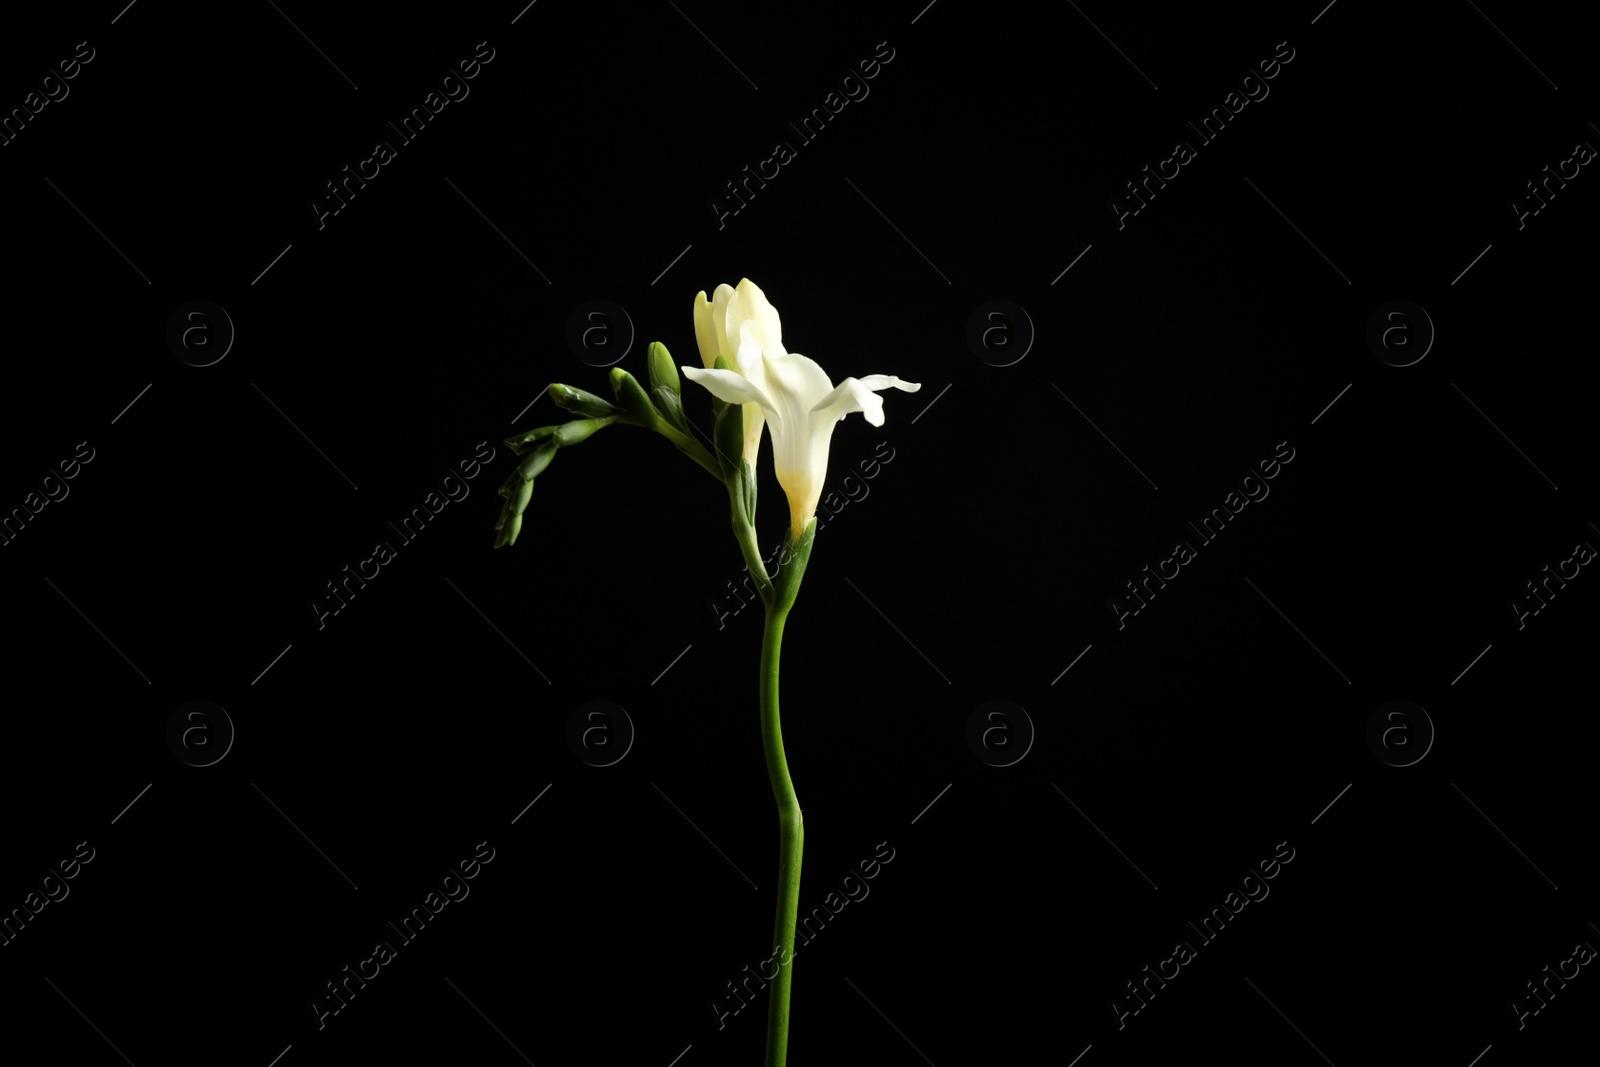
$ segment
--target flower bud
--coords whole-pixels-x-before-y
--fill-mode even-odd
[[[615,394],[625,413],[643,425],[654,428],[661,421],[644,389],[630,373],[619,367],[612,369],[610,377]]]
[[[538,445],[533,452],[524,458],[516,469],[516,474],[525,482],[530,482],[541,474],[549,464],[557,449],[556,445],[553,441],[547,440]]]
[[[548,388],[549,395],[558,406],[586,418],[601,418],[621,413],[616,406],[596,395],[583,390],[553,382]]]
[[[506,438],[503,443],[517,455],[522,455],[528,450],[528,446],[555,433],[560,427],[556,425],[551,425],[538,428]]]
[[[522,516],[518,514],[510,514],[505,517],[503,526],[498,533],[495,548],[505,544],[514,544],[522,525]]]
[[[519,479],[519,483],[514,489],[513,494],[507,497],[509,507],[512,514],[520,516],[524,513],[531,497],[535,483],[531,481],[523,481]]]
[[[603,419],[592,419],[575,420],[560,426],[556,429],[551,439],[559,448],[577,444],[585,440],[600,428],[607,424]]]
[[[677,369],[665,345],[659,342],[652,342],[649,346],[647,355],[649,375],[652,390],[660,388],[665,388],[676,394],[681,391],[681,383]]]
[[[659,413],[672,425],[686,435],[690,430],[683,411],[679,395],[674,391],[659,386],[650,390],[650,397]]]
[[[713,440],[717,450],[719,467],[723,472],[725,480],[735,474],[743,464],[744,432],[745,411],[741,404],[721,404],[721,409],[717,414],[713,429]]]

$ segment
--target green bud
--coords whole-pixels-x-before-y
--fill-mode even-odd
[[[531,481],[519,481],[519,485],[516,489],[514,495],[508,496],[508,506],[513,514],[519,516],[524,513],[531,497],[535,483]]]
[[[649,377],[652,389],[665,388],[676,394],[681,392],[681,384],[678,371],[666,347],[661,342],[653,342],[649,345],[647,354]]]
[[[503,544],[514,544],[522,525],[522,515],[512,514],[507,517],[504,528],[501,532],[504,539]]]
[[[551,438],[558,447],[565,447],[582,442],[599,429],[609,424],[609,419],[586,419],[572,421],[557,428]]]
[[[728,402],[717,416],[713,431],[713,438],[718,454],[717,459],[725,481],[736,475],[743,461],[742,456],[744,445],[744,410],[742,405]]]
[[[554,425],[537,428],[505,439],[503,443],[512,450],[514,454],[521,455],[527,451],[527,446],[553,434],[561,427]]]
[[[510,501],[506,501],[495,524],[496,534],[493,547],[497,548],[502,547],[510,541],[511,533],[508,528],[514,517],[520,524],[520,516],[513,513]]]
[[[541,474],[549,464],[557,449],[556,445],[553,441],[547,440],[539,444],[532,453],[525,457],[516,469],[516,474],[525,482],[530,482]]]
[[[713,435],[713,443],[715,440],[715,429],[723,415],[724,410],[728,406],[726,402],[712,395],[710,404],[712,417]]]
[[[554,382],[548,389],[549,395],[558,406],[586,418],[601,418],[620,414],[619,408],[593,393]]]
[[[660,417],[656,412],[644,389],[631,374],[621,368],[612,368],[610,377],[615,394],[625,413],[645,426],[654,428],[660,421]]]
[[[514,496],[517,489],[524,481],[520,473],[520,464],[513,467],[497,490],[498,495],[505,497]]]
[[[689,433],[689,427],[681,405],[681,401],[677,392],[658,386],[651,390],[650,395],[655,407],[672,425],[685,434]]]

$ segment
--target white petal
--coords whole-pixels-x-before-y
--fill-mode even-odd
[[[717,352],[732,361],[737,348],[737,332],[730,338],[727,333],[728,307],[735,293],[734,288],[724,283],[718,285],[713,294],[712,322],[717,344]]]
[[[713,369],[705,369],[686,366],[680,368],[685,376],[707,388],[714,396],[726,402],[739,404],[756,403],[766,410],[772,409],[772,403],[760,388],[736,372]]]
[[[774,399],[782,402],[778,394],[793,399],[798,415],[803,415],[811,410],[817,402],[833,390],[833,383],[823,368],[813,360],[798,353],[788,353],[777,356],[768,353],[764,361],[766,380],[764,384]]]
[[[873,374],[857,379],[869,389],[876,391],[891,387],[910,392],[918,392],[921,387],[920,383],[913,383],[905,381],[893,375]]]
[[[763,351],[772,355],[784,355],[781,337],[781,322],[778,312],[767,299],[763,291],[753,282],[746,278],[741,280],[729,305],[729,319],[728,332],[731,338],[737,338],[743,322],[751,322],[758,343]]]
[[[861,412],[871,425],[882,426],[884,422],[882,398],[876,395],[876,391],[894,387],[911,393],[921,389],[920,383],[905,382],[895,376],[876,374],[859,378],[847,378],[809,410],[814,433],[822,423],[831,424],[854,412]]]
[[[713,306],[703,290],[696,294],[694,301],[694,326],[698,348],[706,368],[713,368],[718,351],[715,326],[713,320]]]
[[[780,356],[764,355],[765,380],[762,385],[772,402],[767,425],[772,438],[775,473],[790,502],[792,523],[802,528],[820,495],[822,479],[825,473],[827,444],[826,435],[821,442],[821,467],[817,466],[816,445],[808,419],[809,410],[817,400],[831,392],[832,386],[827,374],[815,361],[795,352]]]
[[[763,348],[758,338],[755,323],[751,320],[746,320],[739,325],[739,342],[737,348],[736,365],[744,376],[754,382],[760,382],[764,371],[762,358]]]
[[[744,432],[743,457],[751,464],[752,470],[757,470],[763,429],[766,421],[764,413],[759,403],[748,403],[743,405],[744,421]]]

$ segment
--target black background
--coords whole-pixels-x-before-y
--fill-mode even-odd
[[[8,334],[0,502],[8,516],[81,441],[94,458],[0,548],[7,656],[2,907],[8,915],[81,840],[95,858],[0,951],[8,1041],[77,1063],[596,1062],[754,1063],[762,1053],[765,1001],[719,1023],[708,1002],[770,953],[776,835],[755,710],[761,606],[720,617],[714,602],[741,570],[721,487],[660,439],[618,426],[561,455],[539,483],[517,545],[490,550],[512,434],[562,417],[541,391],[553,380],[608,395],[606,374],[567,347],[568,314],[591,298],[625,307],[637,334],[621,365],[642,379],[648,341],[697,366],[691,296],[750,276],[782,312],[785,344],[842,377],[895,373],[923,390],[886,393],[883,428],[852,415],[833,434],[829,490],[871,456],[892,456],[820,532],[784,644],[784,736],[806,823],[802,910],[881,841],[895,857],[801,954],[794,989],[791,1063],[1146,1062],[1181,1052],[1293,1063],[1538,1063],[1588,1032],[1600,981],[1587,966],[1519,1030],[1512,999],[1600,931],[1592,870],[1593,582],[1586,567],[1520,629],[1511,600],[1597,530],[1589,373],[1596,181],[1587,166],[1519,229],[1512,198],[1596,131],[1590,45],[1566,17],[1521,5],[1436,4],[1421,15],[1356,0],[1219,11],[1188,5],[833,5],[454,5],[412,10],[114,3],[8,18],[0,50],[5,110],[86,40],[95,58],[1,150]],[[320,1029],[309,1004],[482,841],[495,851],[470,888]],[[1294,459],[1144,610],[1119,622],[1111,601],[1283,442]],[[1267,88],[1121,229],[1110,203],[1261,60],[1294,49]],[[1282,842],[1294,860],[1122,1030],[1112,1004]],[[637,736],[621,763],[587,767],[566,744],[567,716],[594,698],[625,707]],[[196,698],[224,707],[238,735],[221,763],[189,767],[166,745],[168,716]],[[1037,735],[1021,763],[991,768],[966,745],[968,717],[993,698],[1025,708]],[[1391,367],[1365,341],[1372,310],[1397,298],[1425,307],[1438,336],[1420,363]],[[164,339],[173,309],[198,298],[224,307],[238,335],[220,363],[188,366]],[[1437,736],[1421,763],[1387,766],[1365,740],[1372,710],[1396,698],[1424,707]],[[965,342],[972,310],[995,298],[1025,307],[1037,335],[1022,361],[994,367]],[[482,41],[494,58],[410,145],[388,130]],[[484,442],[494,458],[410,545],[386,532]],[[893,57],[809,145],[787,130],[883,41]],[[797,156],[720,228],[709,201],[782,138]],[[310,203],[381,139],[397,157],[320,227]],[[313,603],[382,538],[398,557],[321,624]],[[764,449],[758,528],[775,546],[788,512]],[[710,426],[704,390],[685,382],[689,417]]]

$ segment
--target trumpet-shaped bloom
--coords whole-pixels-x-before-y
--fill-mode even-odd
[[[834,425],[848,414],[860,411],[872,426],[884,425],[883,401],[877,392],[891,387],[914,393],[922,387],[891,375],[874,374],[861,378],[848,377],[835,386],[823,368],[807,356],[785,352],[781,345],[777,314],[756,286],[745,279],[737,291],[721,285],[717,295],[722,307],[705,303],[703,291],[696,299],[696,327],[704,359],[708,340],[719,345],[707,363],[728,351],[720,346],[727,343],[736,355],[738,371],[684,367],[683,373],[723,401],[757,408],[771,437],[777,478],[790,502],[792,535],[798,539],[814,516],[826,476],[829,448]],[[745,457],[751,460],[759,445],[759,436],[753,448],[747,435]],[[746,415],[746,434],[750,432],[750,416]],[[742,298],[747,285],[750,297]],[[758,436],[762,422],[756,422]]]
[[[717,356],[723,356],[749,380],[760,385],[765,379],[760,353],[783,355],[780,317],[761,289],[748,279],[742,279],[737,289],[724,283],[716,287],[712,300],[707,300],[704,290],[697,293],[694,303],[694,321],[697,342],[705,368],[714,369]],[[765,416],[758,402],[743,403],[744,459],[756,468]],[[750,327],[755,347],[742,347],[741,336],[746,323]]]

